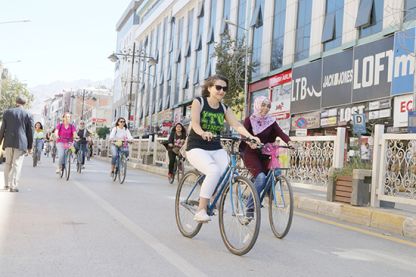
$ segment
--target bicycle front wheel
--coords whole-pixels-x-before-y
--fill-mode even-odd
[[[268,208],[269,212],[269,218],[270,224],[272,231],[277,238],[282,238],[286,236],[290,229],[293,217],[294,203],[293,193],[291,185],[287,178],[284,176],[277,176],[274,183],[271,187],[269,194]]]
[[[119,168],[119,183],[122,184],[124,183],[126,177],[127,167],[127,160],[124,154],[123,153],[120,157]]]
[[[176,222],[179,230],[183,236],[190,238],[194,237],[200,230],[203,224],[193,220],[193,218],[198,208],[199,204],[199,197],[202,181],[200,174],[196,171],[188,171],[184,176],[178,186],[175,201],[175,212]]]
[[[258,195],[252,183],[246,178],[241,176],[238,176],[233,179],[232,184],[225,189],[220,200],[219,213],[219,220],[221,236],[228,250],[234,254],[239,255],[243,255],[249,252],[256,242],[259,232],[261,220],[261,214]]]
[[[70,176],[71,164],[72,156],[72,152],[69,151],[71,150],[68,150],[67,159],[65,163],[65,167],[66,179],[68,181]]]

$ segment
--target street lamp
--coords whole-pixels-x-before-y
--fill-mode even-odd
[[[136,57],[144,59],[147,59],[147,61],[150,65],[154,65],[158,63],[158,61],[152,57],[144,55],[141,51],[136,52],[136,44],[134,41],[132,51],[127,51],[123,53],[113,53],[107,58],[111,60],[109,61],[115,62],[119,61],[119,56],[124,58],[125,59],[131,57],[131,66],[130,87],[129,91],[128,110],[128,122],[130,128],[131,126],[131,121],[130,123],[131,118],[132,98],[132,93],[134,80],[133,79],[134,67],[135,59]]]
[[[248,100],[248,64],[249,60],[248,41],[249,30],[248,27],[248,2],[250,1],[247,1],[246,13],[246,17],[245,22],[246,26],[244,27],[241,26],[227,19],[223,21],[226,23],[232,25],[245,31],[245,62],[244,83],[244,102],[246,106],[244,112],[246,117],[248,114],[248,105],[249,107]]]

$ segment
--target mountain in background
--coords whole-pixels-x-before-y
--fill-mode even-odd
[[[33,87],[29,88],[29,90],[34,96],[34,101],[30,110],[34,114],[40,114],[42,109],[44,105],[44,101],[49,98],[53,97],[55,94],[60,93],[64,90],[75,90],[90,87],[105,87],[111,90],[114,81],[110,78],[98,81],[83,79],[72,81],[56,81],[49,84],[44,85],[40,85]]]

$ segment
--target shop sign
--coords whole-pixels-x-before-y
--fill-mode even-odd
[[[394,43],[394,69],[393,73],[392,82],[391,94],[396,95],[411,92],[413,91],[414,79],[414,61],[415,39],[416,35],[415,28],[411,28],[411,29],[400,32],[395,32]]]
[[[320,126],[320,112],[312,112],[310,113],[295,115],[292,118],[292,130],[303,129],[312,129],[319,128]]]
[[[292,85],[291,108],[291,113],[297,113],[314,110],[317,110],[321,108],[321,97],[322,91],[321,84],[322,60],[319,60],[294,69],[293,68],[292,79]]]
[[[394,98],[394,112],[393,123],[393,127],[407,127],[408,125],[408,112],[413,110],[413,95],[409,94],[411,95],[407,95],[399,96]]]
[[[286,83],[288,84],[276,86],[272,89],[272,93],[271,108],[269,113],[277,119],[275,120],[280,120],[289,119],[290,117],[290,105],[291,87],[291,83]]]
[[[353,76],[352,62],[353,58],[353,50],[349,49],[341,53],[329,56],[323,58],[322,76],[322,107],[336,106],[351,103],[352,86]]]
[[[389,99],[382,99],[384,100],[374,101],[369,103],[369,107],[368,110],[370,111],[383,109],[390,108],[391,106],[391,100]]]
[[[336,126],[337,124],[337,117],[329,117],[327,118],[321,118],[321,126],[324,127]]]
[[[306,137],[307,135],[307,129],[297,129],[295,132],[295,136],[300,137]]]
[[[391,109],[389,108],[387,109],[373,111],[369,111],[369,120],[372,120],[382,118],[387,118],[391,117]]]
[[[174,109],[174,118],[173,122],[176,123],[181,122],[183,118],[183,108],[181,107],[177,107],[179,108]]]
[[[408,120],[409,124],[408,125],[408,129],[409,133],[416,133],[416,111],[409,111],[408,114]]]
[[[290,71],[286,71],[273,76],[269,78],[269,87],[273,87],[284,84],[284,83],[291,82],[292,78],[292,70],[288,70]]]
[[[359,114],[353,114],[353,133],[358,134],[365,134],[366,132],[366,125],[365,114],[361,113]]]
[[[355,114],[364,114],[366,110],[366,104],[360,104],[356,105],[347,107],[339,108],[339,125],[346,125],[351,119],[352,121],[352,116]]]
[[[374,42],[354,47],[354,78],[353,85],[352,102],[357,102],[369,100],[386,97],[390,95],[391,82],[392,78],[393,60],[393,49],[394,37],[389,37]]]

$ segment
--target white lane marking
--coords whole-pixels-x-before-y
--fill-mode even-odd
[[[164,258],[186,276],[208,276],[202,272],[183,258],[177,254],[172,250],[131,220],[126,216],[116,209],[114,207],[91,190],[87,188],[78,181],[72,181],[75,185],[92,199],[95,203],[109,214],[113,218],[123,225],[127,229],[146,244],[150,247],[154,249],[158,254]]]

